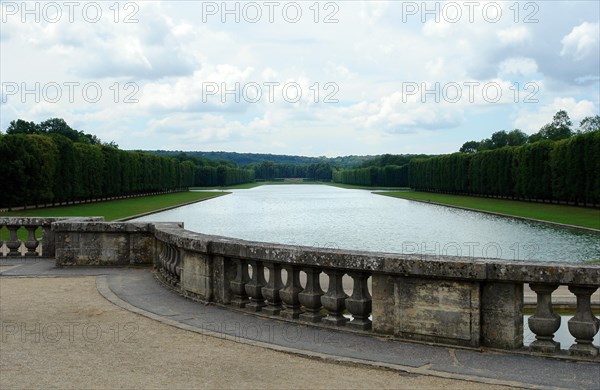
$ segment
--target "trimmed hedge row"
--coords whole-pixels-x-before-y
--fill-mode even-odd
[[[194,164],[189,161],[179,162],[173,158],[138,152],[123,151],[111,146],[89,144],[74,142],[62,135],[35,135],[15,134],[13,135],[0,135],[0,165],[2,169],[2,188],[0,192],[0,206],[5,207],[101,198],[148,192],[186,188],[194,184]]]
[[[569,202],[577,204],[600,204],[600,130],[575,136],[571,138],[556,142],[547,140],[516,147],[509,147],[470,154],[460,153],[411,160],[408,166],[409,186],[417,190],[480,195],[536,200]]]

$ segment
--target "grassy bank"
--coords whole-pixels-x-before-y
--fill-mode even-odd
[[[158,210],[171,207],[224,195],[226,193],[214,192],[179,192],[175,193],[141,197],[67,206],[45,208],[15,211],[9,212],[0,212],[0,217],[18,216],[29,217],[96,216],[100,216],[104,217],[106,221],[112,221]]]
[[[600,210],[596,209],[562,205],[537,203],[509,200],[476,197],[423,192],[392,192],[378,193],[376,194],[412,200],[415,200],[465,208],[514,216],[529,218],[558,223],[598,229],[600,229]]]

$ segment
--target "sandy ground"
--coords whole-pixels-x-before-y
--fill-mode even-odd
[[[27,388],[313,388],[417,388],[474,389],[503,387],[424,376],[417,376],[371,368],[344,365],[314,360],[222,339],[205,336],[166,325],[124,310],[107,301],[97,292],[94,277],[60,278],[20,278],[0,277],[0,389]]]

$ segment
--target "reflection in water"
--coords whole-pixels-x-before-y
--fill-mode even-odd
[[[376,195],[364,190],[351,190],[322,185],[270,185],[247,190],[234,190],[233,194],[140,218],[145,221],[182,221],[189,230],[250,240],[322,247],[398,253],[421,253],[435,255],[456,255],[480,257],[495,257],[514,260],[556,260],[572,262],[600,258],[600,240],[597,235],[463,210]]]

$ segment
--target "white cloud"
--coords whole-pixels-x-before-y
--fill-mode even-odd
[[[578,101],[573,98],[555,98],[553,102],[545,105],[535,111],[526,111],[520,112],[514,122],[514,127],[530,133],[535,133],[544,125],[551,122],[554,114],[560,110],[565,110],[569,115],[575,128],[584,117],[597,115],[598,109],[592,101],[586,100],[580,100]]]
[[[419,14],[402,23],[401,2],[339,2],[338,24],[314,23],[311,2],[303,3],[303,21],[299,23],[221,23],[218,15],[209,23],[201,23],[201,2],[139,2],[138,24],[113,23],[109,10],[101,23],[7,23],[2,25],[1,81],[76,81],[82,83],[97,81],[102,84],[105,100],[97,104],[63,102],[51,105],[31,103],[21,104],[15,95],[0,107],[2,127],[21,115],[30,120],[43,120],[45,115],[66,117],[80,128],[128,148],[188,148],[319,154],[328,153],[376,153],[384,151],[439,152],[463,143],[465,131],[474,139],[487,137],[493,131],[512,126],[513,119],[532,131],[547,123],[558,109],[565,109],[575,118],[597,107],[598,53],[598,21],[589,17],[598,14],[598,5],[590,2],[577,5],[538,3],[545,16],[535,24],[514,23],[511,3],[501,3],[504,17],[496,24],[481,20],[482,4],[476,7],[475,22],[469,24],[466,12],[459,23],[429,21],[423,24]],[[260,83],[268,81],[300,83],[304,95],[299,103],[287,103],[281,99],[281,86],[275,88],[276,102],[236,103],[230,95],[224,104],[217,99],[202,100],[202,83]],[[463,100],[457,103],[427,101],[422,104],[419,96],[402,97],[402,84],[408,82],[434,84],[458,83],[463,87]],[[514,104],[511,80],[535,79],[540,88],[536,112],[527,112],[531,105]],[[487,103],[478,89],[473,102],[466,101],[464,82],[497,83],[504,93],[497,104]],[[140,87],[138,104],[111,103],[111,84],[135,81]],[[334,82],[339,88],[336,104],[324,104],[326,82]],[[320,102],[314,103],[312,87],[318,83]],[[321,21],[328,12],[321,2]],[[521,88],[521,101],[527,93]]]
[[[538,69],[537,63],[534,59],[528,58],[518,57],[520,58],[509,58],[498,65],[500,75],[530,76],[536,73]]]
[[[597,55],[600,48],[599,44],[600,36],[600,23],[595,23],[583,22],[578,26],[574,27],[570,33],[561,40],[562,45],[561,56],[571,56],[576,61],[580,61],[592,55]]]
[[[524,26],[520,26],[513,26],[503,29],[499,30],[496,34],[498,39],[501,44],[506,45],[517,44],[529,41],[531,37],[528,29]]]

